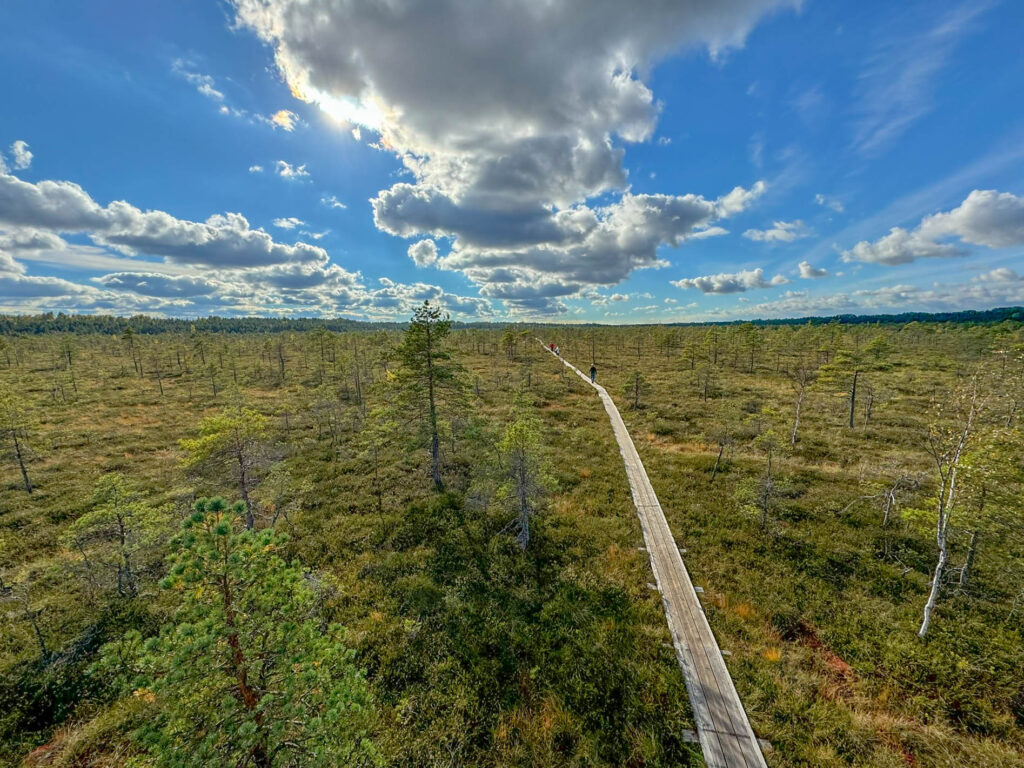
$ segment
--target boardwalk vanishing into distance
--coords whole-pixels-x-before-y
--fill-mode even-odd
[[[705,761],[709,768],[767,768],[758,740],[753,732],[719,648],[702,608],[662,509],[631,438],[617,408],[606,390],[560,356],[561,361],[597,391],[609,416],[620,449],[656,582],[660,592],[678,660],[683,672]]]

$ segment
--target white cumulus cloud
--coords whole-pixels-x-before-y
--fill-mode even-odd
[[[278,175],[284,178],[291,179],[298,179],[310,176],[305,164],[297,165],[293,165],[284,160],[277,160],[275,168]]]
[[[960,206],[949,211],[926,216],[913,231],[893,226],[889,234],[873,242],[863,241],[841,254],[844,261],[870,262],[891,265],[908,263],[920,258],[965,256],[969,251],[957,243],[947,242],[952,238],[957,238],[963,243],[995,249],[1024,245],[1024,197],[994,190],[973,190]]]
[[[823,268],[815,268],[806,260],[799,263],[799,274],[802,279],[812,279],[825,277],[829,275],[828,270]]]
[[[289,110],[283,109],[276,112],[268,118],[270,123],[275,127],[280,128],[289,132],[293,131],[299,119],[297,114]]]
[[[383,230],[404,237],[452,237],[452,256],[443,259],[449,269],[459,269],[493,293],[512,298],[521,286],[524,305],[538,302],[537,293],[567,287],[586,270],[588,233],[603,230],[610,212],[586,206],[588,200],[602,194],[620,195],[622,208],[630,207],[623,160],[626,144],[652,140],[660,107],[645,79],[653,63],[686,47],[705,47],[714,55],[741,45],[756,22],[775,8],[800,5],[794,0],[732,0],[668,3],[645,0],[638,3],[584,0],[533,0],[520,4],[474,2],[470,0],[410,0],[400,3],[362,3],[327,0],[233,0],[238,22],[273,47],[277,67],[295,95],[363,133],[369,129],[379,136],[376,146],[395,152],[413,179],[380,191],[373,201],[376,224]],[[654,264],[653,249],[690,234],[695,225],[675,225],[665,204],[653,229],[670,233],[669,239],[646,238],[642,248],[634,247],[632,234],[621,233],[619,266],[583,283],[621,280],[631,269]],[[746,208],[765,187],[762,182],[719,198],[717,209],[702,218],[706,223]],[[512,261],[524,265],[515,280],[507,280]],[[607,236],[599,244],[606,258],[613,245]]]
[[[408,251],[409,256],[418,267],[426,267],[435,264],[438,257],[436,243],[431,239],[424,239],[409,246]]]
[[[216,214],[201,222],[180,219],[162,211],[143,211],[124,201],[115,201],[104,207],[95,202],[79,185],[64,181],[25,182],[10,174],[0,174],[0,226],[15,229],[32,229],[53,233],[85,233],[98,245],[110,246],[128,255],[143,254],[164,257],[174,262],[215,266],[256,266],[293,261],[325,263],[328,258],[324,249],[303,243],[288,245],[277,242],[262,229],[252,229],[245,217],[237,213]]]
[[[17,140],[12,143],[10,149],[13,167],[18,170],[27,169],[31,164],[33,158],[33,154],[29,149],[29,145],[23,140]]]
[[[758,268],[753,270],[746,270],[733,273],[723,273],[671,281],[672,285],[683,289],[696,288],[706,294],[727,294],[743,292],[754,289],[768,288],[789,283],[788,279],[781,275],[776,275],[769,280],[765,279],[763,268]]]

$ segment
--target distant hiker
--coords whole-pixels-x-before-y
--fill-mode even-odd
[[[550,349],[553,353],[556,349],[556,345],[553,343],[552,342],[549,346]]]
[[[596,365],[592,364],[590,371],[590,379],[593,384],[596,379],[596,374],[597,372]]]
[[[554,354],[555,352],[556,356],[560,356],[560,347],[556,346],[554,349]]]

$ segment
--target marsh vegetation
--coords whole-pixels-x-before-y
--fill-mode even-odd
[[[114,320],[104,332],[47,331],[6,335],[0,360],[0,432],[5,452],[0,487],[0,589],[5,617],[0,643],[0,763],[14,765],[481,765],[700,766],[685,692],[645,553],[620,458],[599,400],[535,341],[553,342],[583,370],[596,361],[599,379],[616,399],[664,508],[756,731],[773,745],[771,766],[1011,766],[1024,764],[1024,553],[1020,403],[1024,397],[1024,330],[1017,322],[633,327],[450,328],[442,315],[424,307],[409,329],[231,327],[209,331]]]

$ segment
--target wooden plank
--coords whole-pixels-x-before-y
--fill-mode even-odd
[[[697,733],[708,768],[767,768],[762,752],[739,698],[720,649],[704,613],[676,543],[643,464],[614,402],[601,385],[590,382],[589,377],[559,356],[562,362],[596,390],[608,414],[623,461],[657,587],[661,594],[667,621],[693,710]]]

